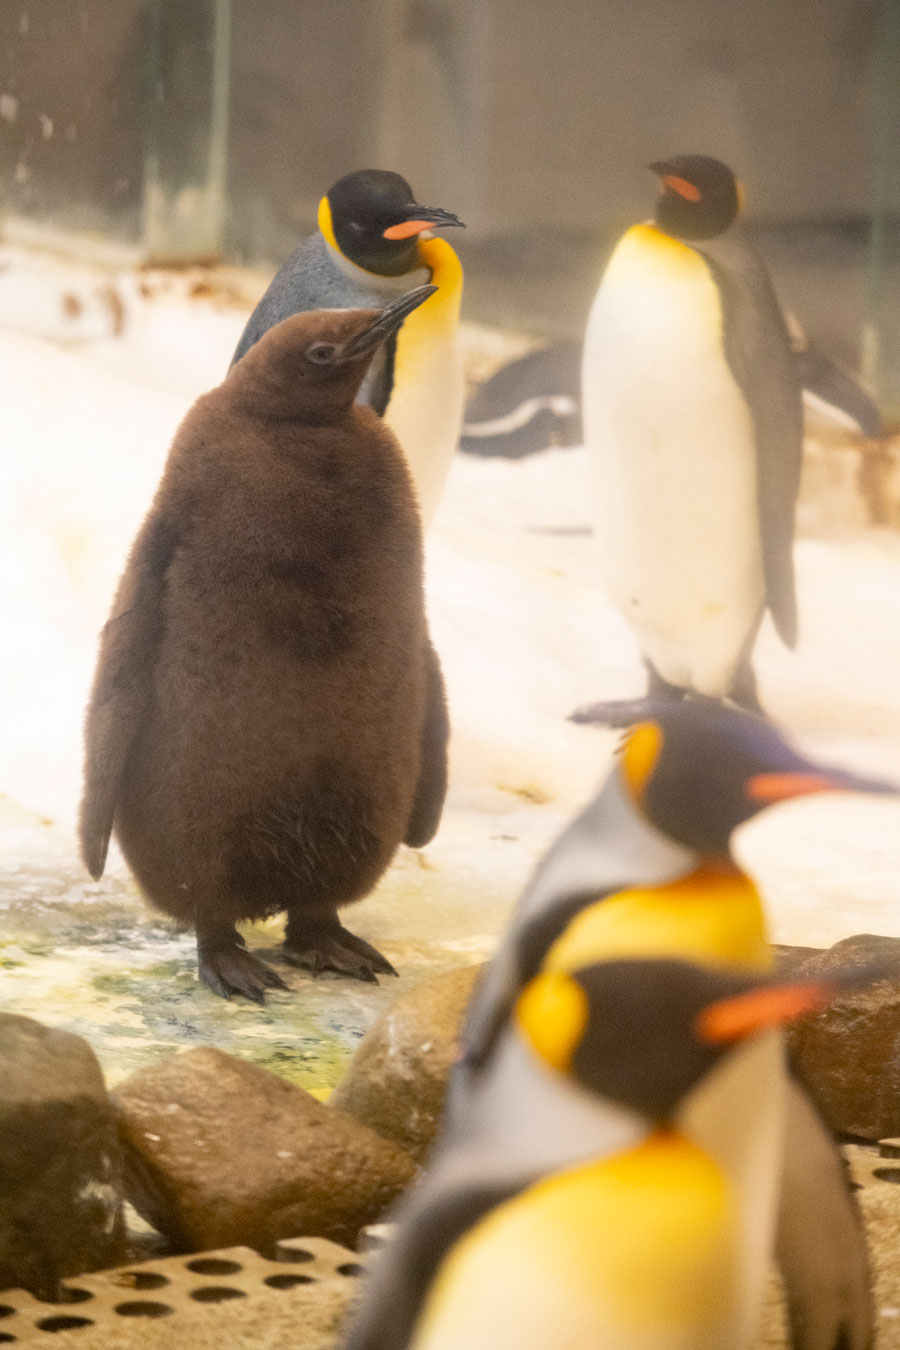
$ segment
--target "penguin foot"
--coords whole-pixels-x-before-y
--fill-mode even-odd
[[[648,714],[648,698],[645,696],[633,699],[614,700],[581,705],[568,716],[567,720],[580,725],[599,725],[615,728],[626,728],[645,719]]]
[[[286,960],[296,966],[311,971],[314,977],[324,970],[331,970],[369,983],[378,983],[376,972],[395,976],[399,973],[374,947],[339,925],[324,931],[290,932],[290,923],[282,953]]]
[[[246,950],[238,935],[235,944],[206,948],[198,947],[198,972],[200,980],[217,995],[229,1000],[233,994],[239,994],[261,1005],[265,1003],[265,992],[267,988],[287,990],[287,986],[278,974],[263,962]]]

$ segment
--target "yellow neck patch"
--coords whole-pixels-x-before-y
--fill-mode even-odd
[[[626,782],[638,804],[643,801],[646,785],[656,765],[663,747],[664,735],[661,727],[655,721],[637,724],[629,733],[622,752],[621,765]]]
[[[703,867],[687,876],[660,887],[627,889],[582,909],[548,951],[542,969],[551,972],[568,972],[608,959],[649,958],[682,959],[715,966],[737,966],[754,972],[771,970],[772,958],[762,901],[752,881],[737,869],[725,872]]]
[[[406,320],[404,328],[423,311],[431,311],[429,322],[434,323],[440,314],[440,321],[454,325],[458,322],[463,286],[463,274],[462,267],[453,248],[442,238],[435,237],[428,239],[419,239],[418,250],[422,264],[431,270],[431,282],[440,289]]]
[[[589,1008],[587,994],[569,975],[561,971],[541,973],[530,981],[519,998],[516,1008],[516,1021],[527,1040],[539,1056],[554,1068],[562,1072],[569,1072],[573,1054],[582,1037],[589,1018]]]
[[[326,240],[336,251],[341,252],[336,240],[333,227],[332,215],[329,201],[326,195],[322,197],[318,209],[318,227],[320,232]]]

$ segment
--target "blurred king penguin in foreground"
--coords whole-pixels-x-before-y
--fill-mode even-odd
[[[263,1000],[266,987],[285,987],[276,972],[246,951],[235,922],[287,911],[284,957],[315,972],[325,968],[368,981],[393,968],[373,947],[341,927],[336,910],[370,892],[401,843],[422,847],[437,830],[446,788],[447,721],[440,668],[429,639],[424,604],[421,529],[407,466],[393,434],[372,410],[353,403],[374,354],[435,291],[427,284],[378,309],[297,314],[267,331],[217,388],[198,400],[177,433],[156,497],[136,538],[105,629],[87,716],[85,782],[80,824],[83,857],[93,877],[101,876],[112,831],[147,898],[196,932],[200,977],[215,993]]]
[[[237,363],[268,329],[294,313],[319,309],[376,307],[420,284],[434,284],[436,293],[405,320],[376,355],[356,397],[381,415],[396,435],[407,458],[423,520],[427,527],[437,507],[459,436],[464,398],[464,379],[458,332],[463,270],[451,245],[432,234],[432,229],[464,224],[446,209],[419,206],[408,183],[396,173],[364,169],[341,178],[319,202],[318,230],[286,260],[250,317],[232,360]]]
[[[565,832],[540,866],[473,1000],[463,1033],[462,1058],[451,1079],[446,1128],[423,1182],[404,1203],[344,1350],[595,1350],[746,1350],[755,1332],[766,1267],[774,1245],[786,1286],[793,1350],[866,1350],[873,1331],[868,1265],[862,1226],[833,1141],[805,1093],[786,1073],[779,1024],[840,994],[841,983],[781,984],[771,976],[772,958],[760,896],[730,856],[730,833],[769,804],[821,790],[891,792],[888,786],[810,762],[793,751],[765,721],[705,699],[651,706],[652,719],[633,729],[601,794]]]
[[[751,657],[758,629],[767,608],[783,641],[792,648],[798,635],[792,548],[802,449],[801,391],[787,328],[763,263],[740,232],[741,188],[728,167],[706,156],[688,155],[652,165],[661,189],[654,220],[629,229],[612,255],[589,316],[583,359],[583,419],[594,479],[596,533],[608,596],[635,631],[649,674],[649,697],[677,699],[692,691],[760,711]],[[575,720],[628,724],[641,714],[633,700],[581,709]]]

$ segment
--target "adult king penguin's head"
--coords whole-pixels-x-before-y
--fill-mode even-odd
[[[900,790],[893,785],[815,763],[794,752],[771,723],[713,700],[698,699],[649,706],[652,715],[627,734],[619,766],[633,799],[651,823],[669,837],[708,858],[728,858],[732,830],[775,802],[823,791],[852,791],[896,795]]]
[[[404,178],[393,172],[372,169],[352,172],[335,183],[319,204],[319,228],[328,243],[354,264],[370,272],[386,276],[398,276],[422,266],[418,250],[418,239],[423,232],[433,227],[463,226],[463,222],[455,215],[441,208],[422,206],[416,202],[411,188]]]
[[[520,996],[516,1008],[516,1025],[529,1046],[543,1061],[599,1095],[664,1123],[685,1096],[735,1045],[766,1030],[822,1008],[850,988],[885,976],[885,969],[855,970],[806,981],[766,981],[673,959],[603,961],[571,972],[543,972],[532,979]]]
[[[733,223],[741,209],[742,194],[740,186],[732,171],[717,159],[701,155],[682,155],[668,160],[655,162],[648,167],[659,177],[660,191],[654,219],[660,229],[677,238],[688,240],[709,239],[721,234]]]

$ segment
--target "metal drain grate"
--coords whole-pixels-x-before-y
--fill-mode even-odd
[[[267,1260],[250,1249],[242,1247],[157,1260],[74,1278],[66,1284],[66,1301],[53,1304],[39,1302],[23,1290],[0,1291],[0,1345],[25,1343],[36,1335],[116,1323],[123,1319],[160,1319],[208,1305],[328,1282],[345,1281],[363,1272],[366,1257],[321,1238],[298,1238],[278,1242],[275,1261]]]

